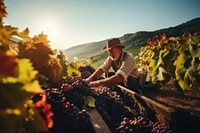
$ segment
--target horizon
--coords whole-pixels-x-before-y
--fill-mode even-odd
[[[153,31],[167,28],[176,26],[196,18],[200,18],[200,1],[196,0],[177,0],[173,1],[171,0],[167,1],[151,0],[128,0],[122,1],[118,0],[104,1],[97,1],[87,0],[83,1],[79,0],[59,0],[55,1],[51,0],[42,0],[44,1],[36,0],[32,1],[20,0],[10,1],[12,0],[5,0],[6,10],[8,12],[8,16],[3,20],[6,25],[11,25],[19,28],[19,32],[29,27],[30,32],[29,36],[32,37],[41,33],[47,34],[50,42],[51,48],[56,49],[67,49],[75,46],[89,43],[102,41],[110,38],[123,36],[125,34],[134,33],[142,31]]]
[[[195,19],[200,19],[200,17],[196,17],[198,18],[194,18],[190,20],[183,22],[172,27],[173,26],[168,27],[160,28],[162,29],[157,29],[150,31],[137,31],[133,33],[127,33],[123,34],[120,36],[119,37],[119,38],[123,36],[123,35],[130,34],[134,34],[140,32],[154,32],[160,30],[167,29],[171,27],[172,28],[173,28],[180,25],[188,22]],[[61,49],[59,50],[64,50],[69,49],[75,47],[77,47],[83,45],[92,43],[96,43],[106,40],[110,39],[109,38],[105,38],[105,39],[99,41],[95,41],[82,44],[79,44],[65,49]]]

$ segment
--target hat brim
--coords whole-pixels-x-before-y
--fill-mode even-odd
[[[126,47],[122,44],[117,44],[117,45],[110,47],[107,46],[107,45],[103,47],[103,51],[107,51],[115,47],[119,47],[124,48]]]

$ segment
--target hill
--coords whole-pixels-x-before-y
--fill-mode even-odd
[[[180,36],[185,32],[187,31],[191,33],[200,32],[200,18],[196,18],[176,26],[157,30],[150,32],[144,31],[140,31],[135,33],[131,33],[125,34],[124,35],[120,37],[121,41],[125,44],[126,48],[126,50],[131,52],[134,56],[137,56],[140,49],[140,47],[145,46],[148,39],[149,38],[156,35],[165,34],[168,36],[172,36],[177,37],[175,36]],[[102,52],[102,49],[108,39],[97,42],[93,42],[72,47],[68,49],[63,50],[64,54],[68,57],[68,60],[72,60],[74,58],[72,57],[85,58],[92,58],[93,62],[98,64],[102,62],[106,58],[107,54]]]
[[[95,42],[79,45],[74,47],[68,48],[70,49],[63,50],[65,54],[70,60],[74,58],[72,57],[85,58],[89,58],[91,56],[101,53],[101,50],[102,48],[105,44],[107,40],[104,40],[99,42]]]

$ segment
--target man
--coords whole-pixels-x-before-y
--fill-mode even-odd
[[[86,79],[86,82],[89,82],[89,86],[91,87],[102,86],[100,85],[108,86],[118,84],[122,84],[126,87],[135,91],[139,93],[141,92],[139,87],[138,72],[137,66],[132,54],[123,50],[126,47],[120,42],[119,38],[115,38],[108,40],[107,45],[102,49],[110,54],[106,60],[103,65],[100,66],[91,76]],[[94,81],[93,81],[95,77],[101,76],[104,73],[108,74],[111,67],[115,72],[116,73],[107,78]]]

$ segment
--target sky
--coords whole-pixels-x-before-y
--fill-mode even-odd
[[[30,31],[30,37],[40,34],[42,32],[47,35],[50,42],[51,48],[56,49],[64,49],[72,47],[78,45],[92,42],[96,42],[115,37],[120,37],[124,35],[124,34],[133,33],[140,31],[152,31],[164,28],[172,27],[181,24],[190,20],[194,18],[200,17],[200,0],[5,0],[6,9],[8,16],[3,19],[6,25],[11,25],[19,28],[19,31],[22,31],[28,27]]]

